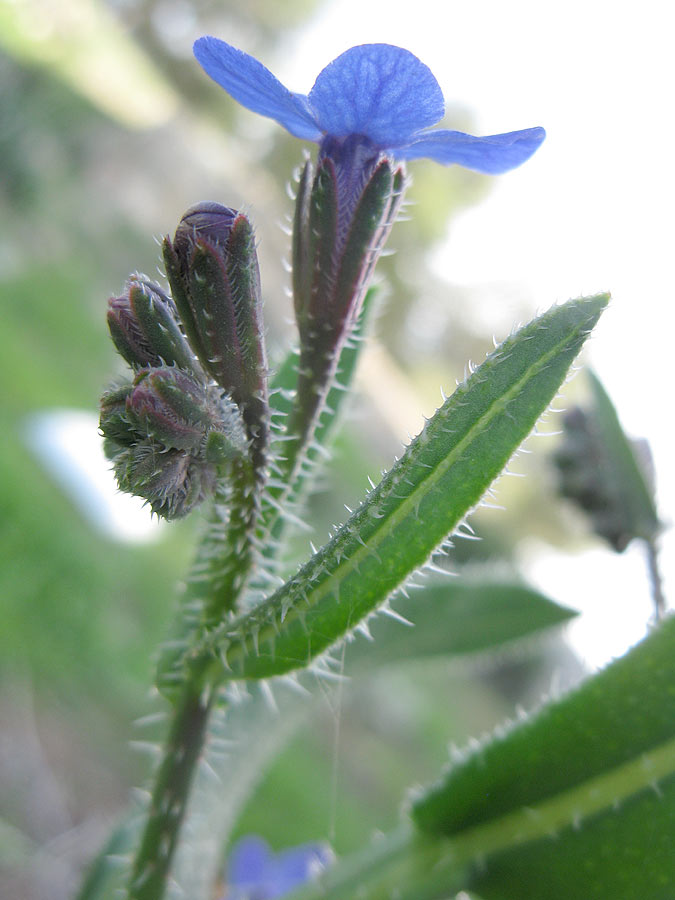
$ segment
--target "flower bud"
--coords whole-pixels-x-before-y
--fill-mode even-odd
[[[405,184],[404,171],[362,137],[351,136],[344,139],[331,137],[323,141],[315,174],[311,162],[307,163],[300,179],[294,220],[292,261],[294,306],[300,338],[300,376],[298,386],[298,407],[306,409],[308,417],[335,369],[340,352],[356,321],[374,268],[399,208]]]
[[[173,300],[165,294],[159,286],[141,276],[132,276],[127,283],[124,295],[110,299],[107,319],[111,335],[117,349],[127,362],[136,370],[147,366],[176,365],[187,370],[193,369],[195,365],[194,357],[180,328],[177,311]]]
[[[114,459],[115,473],[120,489],[146,500],[154,513],[168,519],[184,517],[214,490],[216,469],[198,463],[185,451],[163,449],[151,440],[145,440],[119,454]]]
[[[214,420],[207,408],[206,387],[181,370],[163,367],[141,370],[134,383],[133,389],[126,399],[126,409],[129,420],[134,423],[138,432],[146,434],[167,447],[186,450],[197,450]]]
[[[106,441],[105,450],[107,456],[112,457],[123,447],[132,445],[138,441],[138,435],[127,417],[127,399],[133,388],[132,382],[127,382],[121,385],[108,389],[102,396],[100,404],[100,429]]]
[[[172,242],[167,236],[164,242],[164,257],[168,279],[188,337],[203,366],[240,408],[252,446],[254,461],[262,464],[268,436],[267,372],[262,326],[260,280],[253,231],[246,217],[234,210],[215,203],[203,203],[189,209],[182,218]]]
[[[189,373],[175,367],[164,366],[142,369],[131,382],[110,390],[102,397],[100,427],[105,439],[105,452],[112,460],[120,489],[146,499],[156,513],[170,519],[183,516],[214,492],[217,479],[224,473],[223,465],[237,458],[245,458],[248,453],[248,441],[239,409],[216,385],[205,383]]]

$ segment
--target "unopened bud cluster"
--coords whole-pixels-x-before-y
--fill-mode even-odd
[[[102,398],[100,425],[120,489],[146,499],[154,512],[167,518],[180,518],[213,493],[218,480],[233,460],[247,461],[259,472],[263,471],[268,434],[267,376],[262,333],[260,287],[252,229],[244,215],[210,202],[193,208],[184,215],[173,241],[165,239],[164,254],[173,297],[143,276],[131,276],[122,295],[109,300],[108,323],[114,345],[133,370],[133,376],[107,391]]]
[[[154,512],[170,518],[184,515],[209,495],[234,461],[247,463],[258,494],[265,477],[270,436],[267,367],[262,323],[260,280],[253,230],[247,218],[236,210],[214,203],[201,203],[185,212],[172,238],[164,238],[163,255],[170,294],[143,276],[132,276],[123,295],[109,300],[108,323],[115,346],[133,370],[135,376],[103,395],[101,426],[121,489],[146,498]],[[376,262],[401,203],[405,182],[404,170],[365,137],[351,136],[344,138],[327,137],[322,144],[316,166],[308,162],[300,179],[293,229],[293,296],[300,343],[299,371],[288,435],[301,447],[309,443],[337,370],[340,354],[354,327]]]

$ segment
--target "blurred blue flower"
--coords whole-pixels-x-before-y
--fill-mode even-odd
[[[253,57],[216,38],[208,36],[195,41],[194,54],[206,73],[242,105],[255,112],[274,119],[296,137],[324,144],[327,138],[332,143],[357,135],[374,150],[405,160],[427,157],[443,164],[458,164],[482,173],[501,174],[525,162],[537,149],[545,137],[544,129],[538,127],[502,134],[480,137],[445,129],[430,129],[444,116],[444,99],[437,81],[427,66],[407,50],[387,44],[369,44],[353,47],[340,55],[321,71],[308,95],[291,92],[281,84],[269,70]]]
[[[280,898],[317,875],[332,861],[332,853],[326,845],[315,843],[302,845],[274,854],[262,838],[255,836],[247,836],[238,841],[230,855],[227,868],[227,889],[224,900],[269,900]]]

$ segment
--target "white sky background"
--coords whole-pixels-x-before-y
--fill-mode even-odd
[[[675,80],[669,6],[665,0],[645,0],[640,5],[600,0],[569,0],[563,5],[526,0],[378,2],[371,0],[333,0],[276,63],[267,62],[290,89],[307,92],[321,67],[351,45],[382,41],[406,47],[420,57],[435,73],[448,104],[462,104],[474,113],[477,133],[487,134],[543,125],[548,139],[529,163],[497,180],[486,200],[453,222],[452,238],[437,255],[435,267],[453,283],[471,286],[499,283],[509,285],[501,309],[476,309],[477,314],[494,317],[494,331],[505,334],[519,315],[509,309],[509,295],[534,296],[532,314],[568,297],[610,289],[614,302],[598,328],[590,350],[592,362],[616,403],[628,434],[648,436],[655,454],[661,515],[667,522],[675,519],[675,475],[673,471],[672,359],[675,244],[675,126],[673,95]],[[591,552],[585,566],[551,560],[533,564],[531,575],[561,601],[586,598],[600,627],[612,619],[614,640],[588,654],[595,663],[639,637],[649,608],[626,594],[645,590],[641,557],[630,552],[604,560]],[[675,596],[672,533],[664,538],[662,560],[668,596]],[[622,630],[616,617],[619,609],[634,610],[633,621]]]

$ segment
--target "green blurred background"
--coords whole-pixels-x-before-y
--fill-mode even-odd
[[[149,696],[154,650],[168,629],[180,580],[188,568],[200,516],[164,529],[154,543],[122,543],[96,530],[26,446],[26,421],[31,414],[58,408],[95,411],[102,388],[121,367],[106,333],[105,303],[133,270],[156,277],[159,237],[172,230],[186,207],[210,198],[246,210],[258,228],[270,357],[278,361],[293,339],[283,223],[292,209],[286,190],[290,173],[303,159],[300,143],[237,107],[203,75],[190,56],[191,40],[203,33],[218,34],[264,59],[271,66],[320,5],[312,0],[253,0],[246,5],[210,0],[4,0],[0,5],[0,300],[2,311],[0,489],[0,674],[0,796],[0,895],[17,900],[57,900],[71,896],[79,873],[127,805],[130,787],[146,782],[149,761],[129,747],[139,736],[132,722],[158,706]],[[394,825],[405,786],[432,778],[446,758],[446,744],[484,731],[550,683],[551,671],[576,673],[576,665],[565,649],[549,642],[546,655],[531,649],[489,665],[414,664],[344,689],[339,700],[328,693],[261,782],[236,831],[258,831],[279,847],[314,838],[330,839],[339,852],[355,848],[374,832]],[[438,387],[461,377],[467,358],[480,359],[490,347],[493,328],[473,321],[460,289],[446,284],[429,266],[432,250],[445,235],[454,214],[486,196],[491,181],[464,170],[418,165],[409,194],[414,216],[396,226],[390,242],[398,253],[381,264],[382,306],[360,391],[337,449],[337,460],[310,509],[318,541],[364,491],[367,479],[389,464],[401,441],[439,403]],[[507,513],[478,515],[472,522],[485,540],[458,548],[452,568],[486,563],[494,571],[511,571],[515,543],[528,535],[564,543],[570,513],[552,504],[554,484],[542,455],[518,466],[530,479],[505,479],[499,494]],[[471,130],[471,115],[464,109],[450,109],[451,126]],[[515,319],[532,313],[527,299],[511,302]]]

